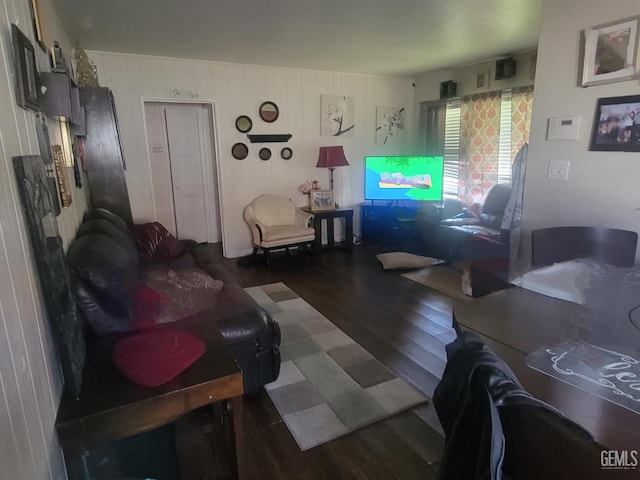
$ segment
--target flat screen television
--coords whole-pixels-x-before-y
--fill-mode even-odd
[[[443,179],[444,161],[442,156],[365,156],[365,200],[408,201],[441,201],[443,193]]]

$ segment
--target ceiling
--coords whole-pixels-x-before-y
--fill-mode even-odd
[[[542,0],[198,0],[52,0],[71,40],[78,40],[84,49],[241,63],[380,75],[412,76],[425,71],[468,64],[533,48],[537,45]]]

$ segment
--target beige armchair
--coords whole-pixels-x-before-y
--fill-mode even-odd
[[[244,210],[244,218],[251,230],[255,256],[259,248],[263,250],[267,265],[269,265],[269,254],[270,250],[286,248],[293,246],[302,246],[314,243],[315,237],[315,230],[310,227],[313,218],[312,214],[303,211],[295,206],[291,200],[283,196],[271,194],[264,194],[253,200]]]

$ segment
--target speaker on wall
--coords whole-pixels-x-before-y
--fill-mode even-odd
[[[447,81],[441,82],[440,87],[440,98],[442,99],[456,96],[457,87],[457,83],[456,83],[451,80]]]
[[[500,80],[510,78],[516,75],[516,61],[512,58],[505,58],[507,59],[497,60],[496,65],[495,80]]]

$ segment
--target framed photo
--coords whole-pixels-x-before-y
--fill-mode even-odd
[[[12,39],[14,52],[14,56],[16,60],[16,77],[17,81],[16,90],[16,101],[19,106],[38,111],[40,106],[39,103],[37,90],[38,86],[34,47],[22,31],[14,24],[12,24]]]
[[[36,127],[37,137],[40,153],[45,165],[49,165],[53,163],[52,155],[51,151],[50,142],[48,131],[48,126],[43,115],[41,118],[38,114],[37,116],[36,121]]]
[[[487,91],[490,86],[490,76],[491,68],[487,68],[483,70],[476,73],[475,89],[478,90]]]
[[[596,112],[590,146],[591,151],[617,151],[640,152],[640,95],[600,98],[597,103]]]
[[[310,202],[310,210],[315,211],[319,211],[334,210],[335,208],[333,196],[333,192],[330,190],[311,190],[309,194]]]
[[[536,69],[537,63],[537,53],[536,53],[532,55],[531,56],[529,60],[529,79],[531,80],[535,80]]]
[[[637,77],[638,60],[639,16],[586,29],[584,33],[584,52],[582,86],[587,86],[629,80]]]
[[[59,195],[62,207],[69,207],[72,202],[72,197],[66,175],[64,154],[61,145],[52,145],[51,148],[53,157]]]
[[[38,0],[31,0],[30,5],[32,20],[36,39],[41,49],[45,52],[47,51],[47,47],[44,41],[40,20],[38,8]]]

